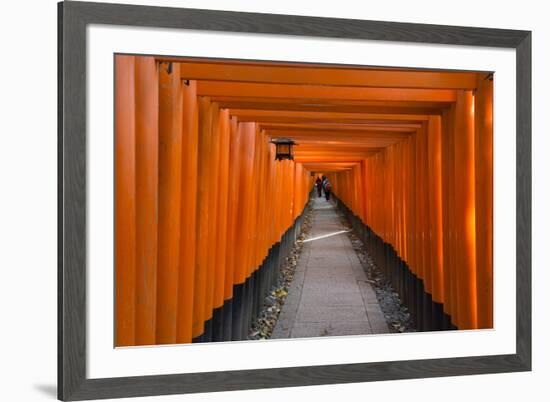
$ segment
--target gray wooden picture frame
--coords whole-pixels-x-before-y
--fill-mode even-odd
[[[62,400],[78,400],[297,386],[526,371],[531,370],[531,73],[531,31],[526,31],[326,18],[173,8],[78,2],[63,2],[58,4],[58,398]],[[86,184],[87,167],[86,144],[86,27],[90,24],[103,24],[144,27],[154,27],[356,39],[511,48],[516,50],[517,119],[516,236],[517,325],[516,354],[316,366],[112,378],[90,379],[86,376]]]

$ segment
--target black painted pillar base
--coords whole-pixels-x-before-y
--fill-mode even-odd
[[[204,333],[192,339],[192,343],[202,343],[206,342],[204,340]]]
[[[254,284],[253,291],[253,301],[252,316],[257,317],[260,311],[261,305],[260,295],[261,285],[261,273],[262,265],[253,273],[253,280]]]
[[[444,312],[442,303],[435,301],[430,293],[426,291],[423,280],[418,277],[399,256],[391,244],[387,243],[370,228],[361,221],[348,207],[335,197],[336,204],[350,222],[354,232],[363,242],[374,262],[381,271],[386,279],[398,294],[402,303],[407,307],[411,316],[411,324],[419,331],[433,331],[457,329],[448,314]]]
[[[224,313],[224,305],[221,306],[213,310],[212,325],[212,342],[218,342],[223,341],[224,329],[223,323]]]
[[[233,290],[232,315],[232,320],[231,341],[237,341],[242,339],[242,323],[244,312],[244,304],[243,300],[244,296],[244,284],[237,284],[239,285],[234,285]]]
[[[261,312],[266,298],[273,289],[279,285],[281,268],[290,252],[297,237],[300,232],[303,218],[303,214],[297,218],[292,226],[284,233],[279,242],[273,244],[260,266],[256,268],[244,282],[233,286],[233,296],[230,300],[226,300],[222,306],[214,309],[212,318],[204,323],[204,332],[199,336],[192,339],[192,343],[247,340],[249,331]]]
[[[444,330],[448,328],[445,328],[445,314],[443,310],[443,304],[438,302],[434,301],[432,305],[432,311],[433,329],[436,330]]]
[[[413,308],[416,318],[417,326],[417,330],[421,331],[425,331],[423,316],[422,316],[424,309],[424,288],[423,281],[417,277],[416,284],[416,299],[413,306],[410,306]]]
[[[234,300],[230,299],[225,301],[223,308],[223,326],[222,330],[223,332],[222,341],[231,341],[232,335],[231,337],[232,331],[232,317],[233,301]]]
[[[212,318],[204,322],[204,342],[212,342]]]
[[[192,339],[192,343],[200,343],[211,342],[212,340],[212,319],[210,319],[204,322],[204,326],[203,333],[200,335]]]
[[[423,331],[430,331],[434,329],[432,326],[432,298],[431,294],[430,294],[425,291],[423,293],[423,309],[422,313],[423,319]]]

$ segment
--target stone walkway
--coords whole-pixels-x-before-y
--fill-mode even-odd
[[[270,339],[387,333],[389,332],[384,316],[377,301],[375,293],[366,276],[358,258],[333,206],[323,198],[315,198],[313,221],[309,237],[305,240],[300,259],[287,297],[272,335]]]

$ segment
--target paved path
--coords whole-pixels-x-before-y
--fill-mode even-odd
[[[309,237],[305,240],[298,266],[286,300],[271,338],[290,338],[383,333],[389,333],[388,328],[372,287],[368,281],[360,262],[345,231],[345,227],[341,224],[333,205],[322,198],[315,198],[313,222]]]

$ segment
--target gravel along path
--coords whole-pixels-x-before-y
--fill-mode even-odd
[[[264,306],[258,318],[253,324],[248,336],[248,340],[268,339],[270,338],[289,290],[289,287],[293,279],[299,259],[300,258],[304,240],[310,232],[313,214],[313,209],[310,201],[306,207],[305,215],[302,223],[301,232],[296,241],[289,255],[284,262],[279,280],[279,286],[271,290],[270,294],[264,299]]]
[[[343,225],[350,229],[347,233],[367,276],[369,282],[375,290],[376,296],[389,328],[391,332],[395,333],[410,332],[417,332],[413,326],[410,314],[407,309],[402,303],[398,295],[393,288],[385,278],[382,272],[376,265],[360,239],[353,233],[351,225],[342,213],[338,209],[338,213]]]

